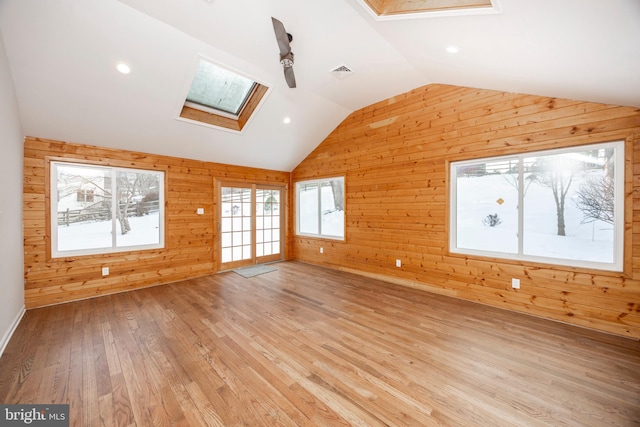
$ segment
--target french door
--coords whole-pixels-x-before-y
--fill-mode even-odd
[[[275,261],[283,259],[284,221],[283,187],[271,186],[256,184],[244,184],[221,182],[219,186],[218,197],[220,209],[219,214],[218,235],[220,266],[220,271],[261,263]]]

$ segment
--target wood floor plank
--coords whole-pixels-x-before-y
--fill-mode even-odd
[[[294,262],[282,262],[274,272],[247,279],[232,272],[147,289],[28,311],[0,359],[0,403],[70,403],[70,426],[508,426],[640,426],[640,342],[421,291],[347,273]]]
[[[112,394],[110,393],[101,396],[98,398],[99,414],[99,422],[97,425],[101,427],[106,427],[116,425],[114,419],[114,415]]]
[[[110,380],[112,391],[113,418],[115,422],[115,425],[131,425],[134,421],[134,414],[131,406],[131,402],[128,391],[125,384],[124,376],[121,372],[111,376]]]

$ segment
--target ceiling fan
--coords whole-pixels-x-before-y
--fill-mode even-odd
[[[287,33],[282,22],[272,17],[272,21],[276,38],[277,40],[280,52],[280,62],[283,66],[285,79],[290,88],[296,88],[296,83],[294,73],[292,67],[294,63],[294,55],[290,47],[290,42],[292,42],[293,38],[291,34]]]

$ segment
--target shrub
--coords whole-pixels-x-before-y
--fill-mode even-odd
[[[497,213],[493,214],[490,214],[486,216],[483,220],[483,224],[487,226],[494,227],[498,225],[502,222]]]

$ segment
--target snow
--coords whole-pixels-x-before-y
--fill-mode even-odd
[[[66,251],[85,250],[105,248],[111,248],[112,244],[112,220],[107,221],[74,223],[68,226],[60,225],[57,231],[58,251]],[[117,234],[116,235],[117,247],[124,247],[141,246],[159,244],[160,233],[159,232],[159,213],[155,212],[139,217],[129,217],[129,221],[131,229],[126,235],[120,235],[120,223],[116,221]]]
[[[566,236],[557,236],[557,223],[556,206],[551,188],[534,183],[527,190],[524,201],[523,255],[526,255],[605,263],[612,263],[614,259],[614,230],[612,225],[599,221],[591,223],[583,223],[583,215],[576,203],[576,191],[580,188],[581,177],[576,175],[569,189],[565,204],[565,212]],[[482,250],[514,254],[518,253],[517,231],[518,227],[518,193],[505,176],[498,174],[490,174],[482,176],[462,176],[457,178],[457,247],[461,249]],[[497,213],[502,222],[494,227],[483,225],[482,220],[488,215]],[[500,199],[504,200],[503,204],[496,203]]]
[[[317,187],[309,187],[313,189],[301,190],[299,193],[300,201],[299,206],[300,210],[299,217],[299,232],[307,234],[320,234],[320,230],[318,230],[318,212],[321,211],[320,226],[322,235],[327,236],[344,237],[344,211],[336,209],[333,193],[331,186],[321,186],[321,206],[318,208],[318,198]]]

